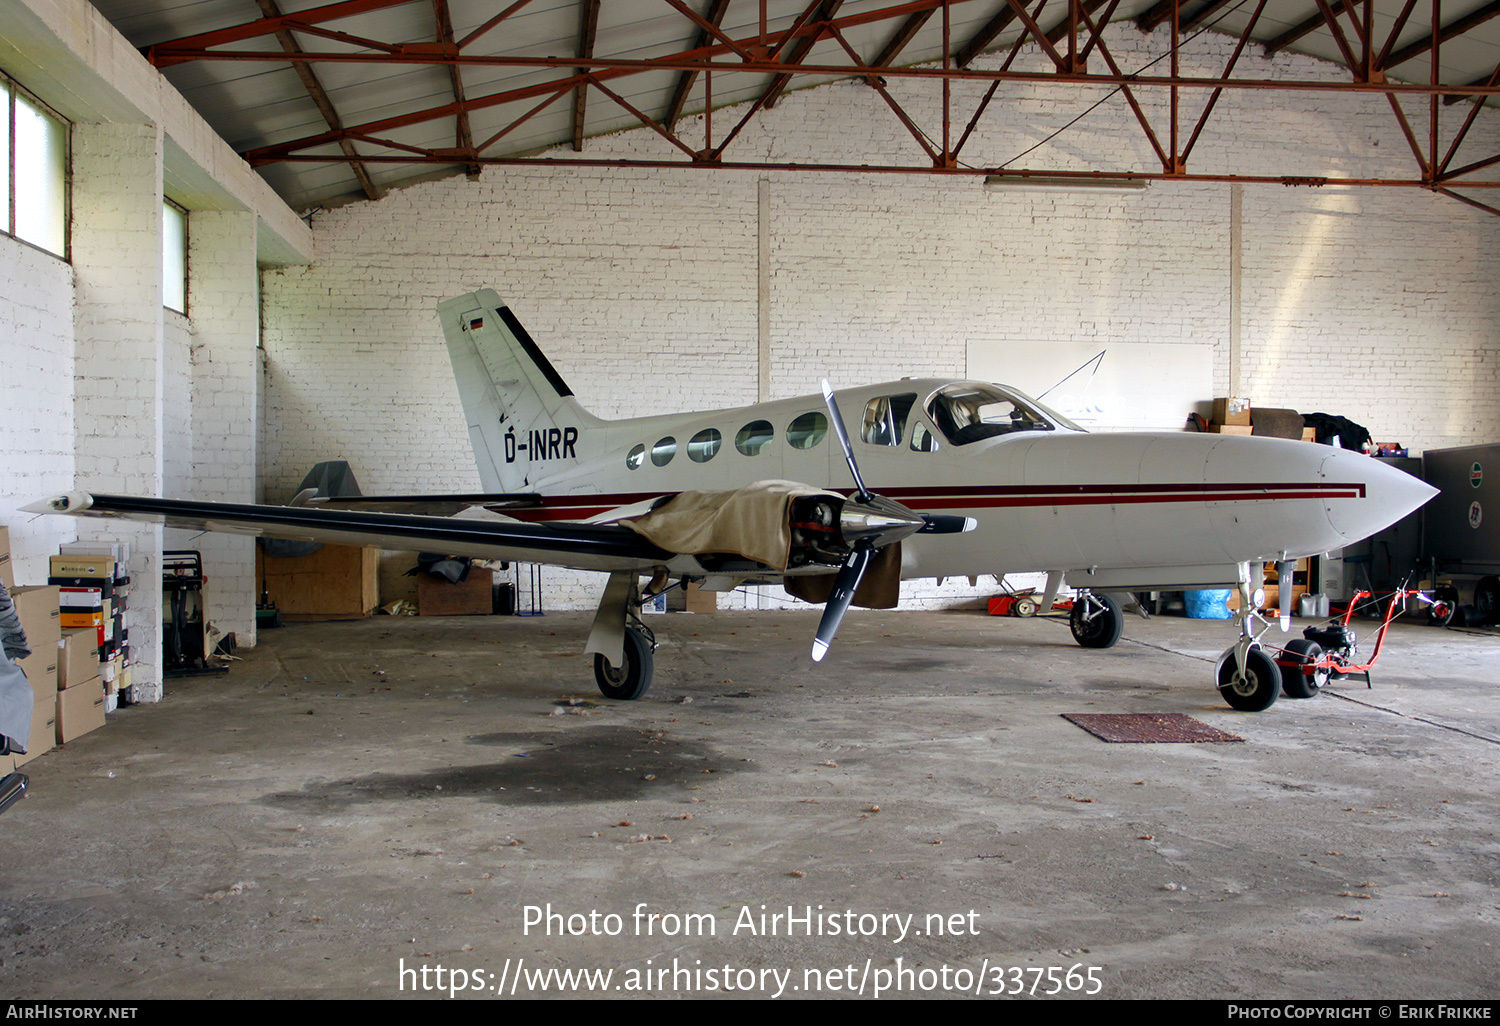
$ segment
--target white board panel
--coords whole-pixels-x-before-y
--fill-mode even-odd
[[[972,379],[1001,383],[1020,389],[1090,430],[1182,430],[1187,417],[1212,397],[1213,345],[1207,344],[1028,342],[977,340],[969,342],[967,375]]]

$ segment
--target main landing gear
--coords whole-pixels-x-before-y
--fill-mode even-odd
[[[646,693],[651,683],[654,665],[654,635],[642,624],[625,626],[622,664],[617,666],[601,653],[594,654],[594,671],[597,685],[604,697],[616,700],[636,700]]]
[[[1123,632],[1124,620],[1123,612],[1118,602],[1109,596],[1090,592],[1082,592],[1075,598],[1069,619],[1070,630],[1076,642],[1082,647],[1096,649],[1109,648],[1116,644]]]
[[[585,654],[593,654],[596,683],[604,697],[615,700],[635,700],[644,695],[649,688],[653,676],[655,638],[638,616],[642,600],[636,572],[617,572],[611,574],[598,608],[585,650]],[[666,579],[664,571],[648,585],[648,597],[666,589]]]

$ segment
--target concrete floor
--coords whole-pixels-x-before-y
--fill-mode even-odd
[[[269,630],[226,678],[171,681],[164,704],[120,710],[106,727],[31,763],[32,795],[0,819],[10,856],[0,889],[0,973],[10,997],[430,997],[457,984],[529,996],[581,990],[530,975],[551,969],[612,971],[606,994],[800,994],[899,987],[904,995],[1059,989],[1111,998],[1496,998],[1500,723],[1496,636],[1397,625],[1370,690],[1346,681],[1313,701],[1284,700],[1261,715],[1232,712],[1209,684],[1212,658],[1230,641],[1230,623],[1127,619],[1125,642],[1105,653],[1078,650],[1061,623],[966,614],[855,612],[823,665],[807,659],[817,612],[658,616],[657,682],[642,702],[604,703],[580,652],[589,617],[380,619]],[[1058,716],[1074,712],[1183,712],[1244,737],[1243,743],[1106,745]]]

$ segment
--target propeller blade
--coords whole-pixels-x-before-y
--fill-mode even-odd
[[[839,571],[818,626],[812,650],[812,657],[815,662],[821,661],[831,644],[874,553],[873,545],[866,541],[861,541],[855,545]]]
[[[863,502],[869,502],[871,494],[865,486],[859,471],[853,452],[851,443],[831,385],[827,379],[822,379],[822,391],[830,417],[858,491],[858,498]]]

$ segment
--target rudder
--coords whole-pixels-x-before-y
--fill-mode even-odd
[[[495,291],[485,289],[440,303],[438,309],[483,489],[493,492],[516,492],[535,488],[541,479],[552,477],[578,460],[577,443],[581,429],[599,422],[579,406],[571,390]]]

